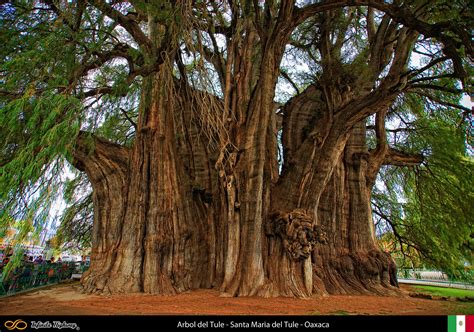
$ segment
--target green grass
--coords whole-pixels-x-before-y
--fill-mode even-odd
[[[468,296],[470,297],[474,297],[474,290],[467,290],[463,289],[449,288],[430,286],[415,286],[413,287],[422,293],[428,293],[432,295],[438,296],[455,297],[464,297]]]

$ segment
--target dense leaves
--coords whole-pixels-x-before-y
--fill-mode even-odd
[[[473,238],[474,226],[472,215],[473,211],[474,161],[471,153],[472,147],[468,142],[471,128],[469,124],[462,121],[463,113],[453,109],[443,110],[441,106],[432,107],[428,114],[416,107],[426,107],[422,100],[412,98],[397,112],[399,117],[407,123],[409,118],[409,126],[393,135],[392,139],[398,147],[413,151],[422,151],[424,155],[424,163],[412,169],[406,169],[388,166],[379,173],[379,186],[375,188],[373,197],[374,215],[383,244],[389,245],[390,250],[399,253],[400,265],[407,267],[415,266],[420,267],[438,268],[458,277],[463,274],[465,265],[472,265]]]

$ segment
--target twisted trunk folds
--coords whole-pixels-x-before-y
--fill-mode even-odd
[[[371,186],[366,180],[369,156],[365,143],[365,125],[362,121],[334,142],[330,132],[323,133],[325,115],[317,115],[320,123],[313,132],[305,133],[308,124],[316,121],[305,113],[310,107],[299,100],[289,104],[283,128],[283,140],[286,148],[284,172],[278,180],[274,164],[266,162],[276,151],[275,130],[263,130],[275,125],[274,114],[264,121],[257,115],[240,129],[239,134],[247,133],[232,157],[227,158],[225,172],[219,172],[219,150],[212,148],[200,127],[189,98],[176,95],[173,102],[165,98],[166,94],[159,90],[162,79],[158,75],[145,81],[135,143],[128,149],[81,132],[74,155],[77,168],[87,172],[93,187],[95,215],[91,267],[81,280],[85,291],[103,293],[142,292],[157,294],[173,294],[195,288],[217,288],[229,296],[285,296],[308,297],[314,294],[337,293],[386,293],[391,290],[388,277],[389,258],[376,248],[371,218],[370,201]],[[305,98],[313,103],[318,93],[311,88]],[[274,144],[274,151],[265,148],[268,144]]]
[[[142,97],[141,112],[134,144],[131,148],[121,147],[81,133],[74,155],[77,168],[87,172],[93,188],[95,213],[91,267],[81,280],[86,291],[103,293],[142,292],[161,294],[173,294],[194,288],[208,288],[216,284],[216,264],[223,264],[216,245],[222,246],[222,236],[224,232],[214,220],[214,207],[212,195],[215,186],[208,147],[197,127],[184,120],[185,116],[192,117],[189,112],[181,117],[176,117],[173,107],[176,103],[163,97],[161,89],[162,77],[158,75],[146,80]],[[176,131],[180,127],[187,136],[178,138]],[[192,146],[185,140],[192,140]]]
[[[262,15],[262,27],[244,19],[237,23],[246,33],[227,40],[227,64],[220,76],[224,94],[218,117],[224,125],[214,133],[205,128],[210,119],[208,104],[197,101],[200,93],[186,87],[183,77],[179,88],[174,82],[171,62],[164,61],[157,71],[143,79],[142,96],[135,140],[130,148],[120,147],[97,138],[80,135],[75,153],[76,167],[87,172],[94,191],[95,219],[91,269],[83,276],[82,283],[86,291],[111,293],[136,292],[171,294],[195,288],[216,288],[230,296],[279,296],[302,297],[328,293],[385,293],[393,291],[389,278],[390,257],[376,248],[371,216],[370,193],[378,170],[387,160],[402,157],[384,146],[385,136],[379,131],[377,137],[381,142],[375,151],[368,151],[365,141],[365,119],[372,114],[384,114],[399,92],[401,73],[409,53],[409,45],[417,36],[406,31],[399,35],[396,47],[387,44],[383,57],[372,58],[356,74],[336,59],[328,28],[331,18],[323,19],[320,43],[324,75],[319,82],[288,102],[283,111],[282,140],[284,151],[283,172],[279,174],[277,137],[278,131],[274,100],[280,64],[291,30],[292,4],[283,0],[276,21]],[[394,53],[391,70],[375,90],[373,84]],[[385,35],[390,35],[390,25],[381,25]],[[374,38],[374,47],[385,48]]]

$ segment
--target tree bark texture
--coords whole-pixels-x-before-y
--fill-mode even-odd
[[[380,250],[376,245],[370,204],[371,186],[367,185],[368,152],[365,141],[365,123],[361,122],[356,125],[352,131],[350,137],[327,186],[324,191],[318,208],[319,219],[328,236],[327,245],[319,245],[313,254],[314,270],[314,276],[321,286],[314,292],[324,290],[331,294],[366,294],[370,293],[381,294],[393,293],[394,289],[390,286],[389,267],[392,262],[390,256]]]
[[[375,53],[358,72],[342,64],[338,56],[338,43],[332,41],[330,28],[331,15],[322,16],[320,49],[323,74],[320,80],[289,101],[283,109],[282,129],[277,126],[274,100],[280,65],[291,30],[292,1],[281,1],[278,12],[261,15],[259,23],[244,15],[233,23],[242,33],[226,39],[227,57],[219,75],[223,89],[219,118],[224,129],[214,136],[204,129],[206,105],[197,101],[200,93],[174,81],[172,65],[164,63],[154,73],[144,77],[135,141],[130,148],[123,148],[96,138],[91,149],[80,136],[75,153],[77,167],[87,173],[93,186],[95,214],[91,270],[81,279],[85,290],[92,292],[142,292],[158,294],[172,294],[195,288],[216,288],[229,296],[273,296],[308,297],[314,294],[388,293],[393,291],[389,281],[390,258],[376,247],[369,196],[378,170],[391,157],[394,161],[401,157],[382,145],[370,153],[366,147],[365,119],[372,114],[383,114],[396,98],[402,85],[400,74],[407,60],[410,44],[418,35],[402,29],[396,45],[384,45],[378,36],[393,36],[397,27],[384,18],[371,42]],[[281,129],[284,154],[283,172],[279,175],[277,135]],[[387,76],[374,89],[375,81],[393,57]]]
[[[163,78],[158,74],[145,80],[136,138],[132,147],[126,148],[95,138],[90,145],[85,137],[80,137],[75,154],[76,167],[87,172],[94,191],[95,218],[91,269],[84,275],[82,282],[86,291],[103,293],[144,292],[156,294],[171,294],[197,288],[218,288],[225,294],[233,296],[271,296],[308,297],[314,294],[337,293],[386,293],[391,291],[388,278],[389,257],[376,248],[370,208],[371,181],[367,181],[369,154],[365,141],[365,122],[360,122],[349,130],[335,123],[327,129],[332,120],[320,102],[321,94],[313,88],[290,104],[283,126],[283,142],[286,149],[283,175],[278,179],[276,164],[267,162],[276,158],[276,124],[274,112],[267,111],[268,119],[264,121],[262,102],[268,110],[273,96],[269,96],[250,112],[251,121],[242,124],[237,133],[248,133],[233,150],[226,151],[225,165],[220,158],[221,152],[212,147],[192,113],[200,111],[192,107],[192,98],[178,89],[174,101],[166,100],[166,91],[160,90]]]
[[[175,111],[178,106],[182,107],[183,100],[169,100],[162,84],[164,78],[160,72],[144,81],[140,115],[135,142],[129,150],[95,138],[90,149],[84,139],[79,139],[75,153],[76,167],[87,172],[93,188],[95,217],[91,268],[81,280],[86,291],[111,293],[138,292],[161,294],[172,294],[195,288],[209,288],[217,285],[222,276],[224,260],[223,237],[226,232],[225,225],[219,223],[219,200],[213,197],[218,195],[217,176],[212,161],[214,157],[206,138],[192,120],[192,107],[180,112]]]

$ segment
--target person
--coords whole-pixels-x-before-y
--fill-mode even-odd
[[[42,264],[44,262],[43,257],[42,255],[41,255],[37,257],[34,261],[35,264]]]
[[[10,256],[8,256],[4,258],[2,262],[3,266],[7,265],[10,260]]]
[[[12,247],[8,247],[5,251],[5,256],[10,257],[13,255],[13,249]]]

